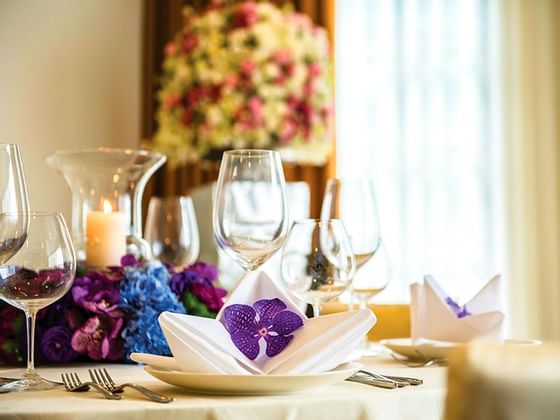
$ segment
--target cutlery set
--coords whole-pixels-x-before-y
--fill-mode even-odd
[[[76,373],[63,373],[61,376],[65,390],[69,392],[84,392],[92,389],[102,394],[106,399],[115,400],[123,399],[121,394],[125,388],[130,388],[134,389],[142,394],[152,401],[160,403],[168,403],[174,401],[174,398],[157,393],[148,389],[142,385],[131,383],[116,384],[105,368],[101,369],[87,369],[91,380],[92,381],[82,382]]]
[[[392,389],[401,388],[407,386],[416,386],[422,384],[423,380],[415,378],[398,376],[383,375],[377,374],[363,370],[360,370],[345,380],[349,381],[383,388]]]

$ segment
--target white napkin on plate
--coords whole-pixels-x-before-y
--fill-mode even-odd
[[[435,340],[458,342],[464,342],[479,338],[502,340],[504,331],[504,314],[501,309],[502,303],[502,275],[497,275],[491,279],[484,286],[465,306],[470,315],[458,317],[446,300],[448,296],[432,276],[425,276],[423,284],[416,283],[411,285],[411,334],[413,338],[423,338]]]
[[[350,355],[359,345],[361,339],[377,321],[370,309],[332,314],[308,320],[296,304],[263,272],[256,271],[246,274],[221,310],[216,320],[194,316],[165,312],[160,315],[159,322],[172,352],[174,361],[151,355],[134,354],[130,357],[136,361],[168,369],[178,366],[181,370],[194,373],[247,374],[298,374],[317,373],[330,370],[347,361]],[[254,360],[248,359],[233,343],[228,332],[220,321],[225,307],[232,304],[251,304],[260,299],[272,299],[279,298],[286,303],[288,309],[298,314],[304,321],[304,325],[293,333],[294,337],[286,348],[277,356],[270,358],[263,354]]]

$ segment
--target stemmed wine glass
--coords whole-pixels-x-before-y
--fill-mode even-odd
[[[303,301],[312,304],[314,317],[318,317],[320,313],[320,305],[337,297],[347,289],[351,284],[355,269],[355,259],[351,248],[350,241],[343,224],[340,220],[321,220],[307,219],[294,222],[283,249],[281,262],[282,278],[286,288]]]
[[[29,223],[29,208],[27,190],[20,150],[18,146],[14,144],[0,144],[0,265],[8,260],[20,249],[24,242],[26,237]],[[17,214],[17,216],[5,216],[8,212]]]
[[[361,179],[332,179],[327,182],[321,213],[321,219],[339,218],[343,221],[345,228],[348,233],[355,258],[357,271],[350,290],[351,296],[349,307],[353,307],[353,300],[357,298],[360,308],[367,308],[367,302],[385,288],[389,280],[389,275],[381,275],[373,276],[368,273],[359,270],[374,257],[381,247],[381,235],[374,186],[372,179],[363,178]]]
[[[286,237],[288,218],[283,167],[278,153],[270,150],[236,150],[225,152],[221,162],[213,210],[213,222],[215,238],[220,248],[237,262],[244,270],[249,271],[257,269],[281,247]]]
[[[22,379],[3,385],[2,389],[12,391],[27,391],[51,389],[60,385],[43,379],[34,369],[34,343],[35,321],[36,315],[39,310],[62,297],[69,289],[74,279],[76,268],[76,256],[67,227],[61,214],[57,213],[33,213],[28,213],[29,225],[29,230],[22,247],[12,258],[0,265],[0,298],[13,306],[23,310],[26,316],[27,336],[27,368]],[[4,216],[9,220],[16,220],[22,215],[18,213],[5,213]]]
[[[196,261],[199,255],[200,246],[199,235],[196,217],[191,197],[151,197],[149,205],[145,233],[145,238],[151,246],[153,256],[163,262],[176,266],[190,265]]]

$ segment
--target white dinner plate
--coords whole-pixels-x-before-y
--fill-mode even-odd
[[[314,374],[290,375],[230,375],[203,373],[193,373],[169,370],[162,370],[146,365],[145,371],[160,380],[173,385],[198,393],[226,395],[258,395],[281,394],[300,392],[341,382],[359,370],[362,366],[357,363],[345,363],[330,371]]]
[[[453,351],[466,345],[466,343],[456,342],[451,342],[432,340],[421,338],[397,338],[382,340],[379,342],[394,352],[411,359],[435,359],[440,360],[447,359]],[[506,339],[503,344],[507,346],[532,346],[542,344],[540,340],[528,340]]]

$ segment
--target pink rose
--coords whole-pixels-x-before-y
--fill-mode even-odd
[[[321,75],[322,74],[322,70],[321,66],[317,63],[310,63],[308,66],[308,73],[310,78],[315,78]]]
[[[175,94],[171,94],[164,98],[164,100],[163,104],[166,109],[169,110],[177,106],[180,102],[180,97]]]
[[[245,1],[236,7],[233,13],[232,26],[234,29],[238,28],[242,28],[252,26],[258,20],[257,5],[252,1]]]
[[[186,54],[190,54],[198,45],[198,37],[193,33],[186,33],[183,39],[183,52]]]
[[[240,64],[240,69],[243,74],[248,75],[252,74],[252,73],[255,69],[255,64],[252,60],[248,59],[244,59]]]
[[[164,51],[166,56],[170,56],[174,55],[177,51],[177,47],[175,43],[173,42],[168,42],[165,47]]]
[[[283,144],[289,144],[296,134],[298,130],[298,125],[296,120],[292,117],[286,117],[281,127],[279,135],[280,142]]]
[[[254,96],[249,99],[247,103],[247,107],[253,118],[253,119],[257,120],[261,120],[263,115],[263,105],[261,99],[255,96]]]

